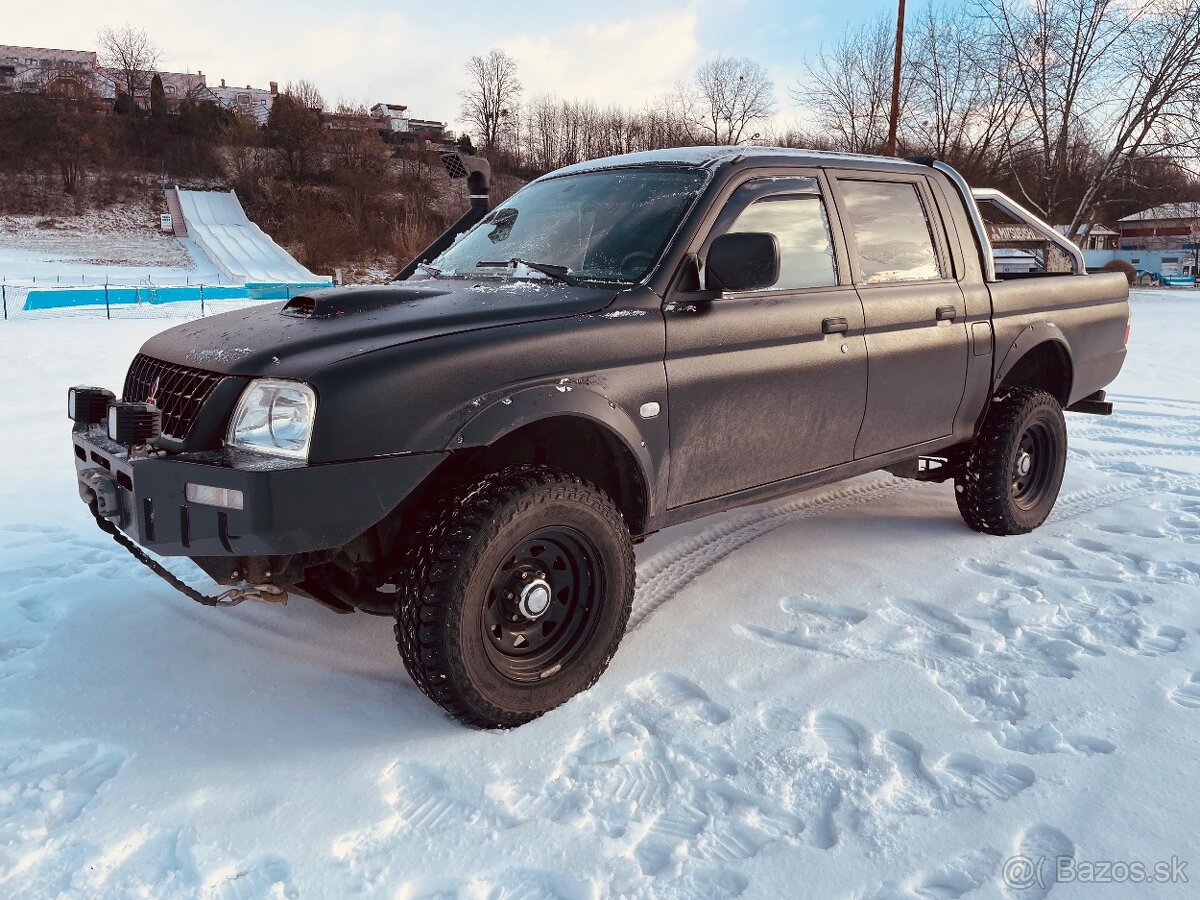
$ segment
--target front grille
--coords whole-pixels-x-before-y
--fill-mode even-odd
[[[139,353],[129,368],[123,388],[123,399],[128,402],[146,402],[153,392],[155,402],[162,414],[162,434],[180,440],[185,440],[204,403],[224,376],[217,374],[161,361]],[[153,388],[157,379],[157,389]]]

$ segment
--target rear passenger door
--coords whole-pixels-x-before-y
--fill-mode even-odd
[[[864,308],[868,371],[866,410],[853,455],[858,459],[951,435],[965,389],[969,350],[964,297],[954,274],[943,225],[926,179],[920,175],[838,172],[834,176],[854,281]]]

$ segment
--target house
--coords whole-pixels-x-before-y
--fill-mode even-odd
[[[71,99],[89,98],[112,101],[126,89],[124,72],[101,66],[96,52],[0,45],[0,91],[19,91],[50,94]],[[269,88],[231,87],[221,78],[219,87],[209,86],[203,71],[194,73],[172,72],[145,73],[134,89],[134,101],[142,108],[149,108],[151,83],[155,73],[160,77],[169,108],[174,109],[187,100],[212,102],[251,117],[260,124],[265,124],[278,88],[277,82],[269,82]]]
[[[417,140],[426,140],[433,144],[441,144],[445,139],[446,123],[439,121],[409,118],[409,132]]]
[[[376,126],[386,140],[390,142],[389,135],[398,134],[408,131],[408,125],[407,106],[401,104],[377,103],[369,109],[371,117],[376,122]]]
[[[339,112],[331,112],[321,114],[322,125],[326,130],[351,132],[362,131],[377,131],[377,126],[372,117],[366,114]]]
[[[408,107],[402,104],[384,103],[376,103],[370,110],[370,114],[385,142],[397,144],[404,143],[419,143],[427,141],[433,144],[443,144],[447,139],[446,123],[438,121],[413,118],[408,115]]]
[[[1037,255],[1032,251],[1005,247],[998,247],[993,249],[993,255],[995,270],[998,274],[1035,273],[1040,271],[1041,265]]]
[[[218,102],[226,108],[254,119],[259,125],[266,125],[275,97],[279,95],[278,82],[270,81],[268,89],[255,88],[247,84],[244,88],[228,86],[222,77],[218,86],[209,86],[208,90],[216,97]]]
[[[163,85],[163,90],[169,107],[173,109],[186,100],[200,100],[209,99],[210,94],[207,90],[206,79],[203,72],[191,73],[158,72]]]
[[[1069,236],[1073,242],[1083,250],[1114,250],[1119,248],[1119,233],[1099,223],[1085,224],[1079,226],[1074,235],[1068,235],[1069,225],[1062,225],[1054,226],[1061,234]]]
[[[1161,205],[1120,219],[1117,224],[1120,232],[1120,249],[1125,250],[1159,251],[1168,250],[1181,250],[1187,245],[1200,244],[1200,202],[1190,202]]]
[[[68,98],[85,98],[99,95],[101,86],[96,83],[99,70],[96,52],[6,45],[0,45],[0,91],[45,92]]]

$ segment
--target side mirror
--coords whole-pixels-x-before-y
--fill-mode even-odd
[[[780,274],[780,251],[776,236],[769,233],[725,233],[714,240],[708,252],[705,269],[705,285],[708,290],[725,291],[751,291],[770,287],[777,282]]]

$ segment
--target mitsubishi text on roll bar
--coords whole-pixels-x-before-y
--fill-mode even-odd
[[[1013,200],[1001,192],[993,189],[975,188],[971,193],[977,203],[990,203],[1011,218],[1024,225],[1062,250],[1071,261],[1073,275],[1087,275],[1086,263],[1082,251],[1064,235]]]

